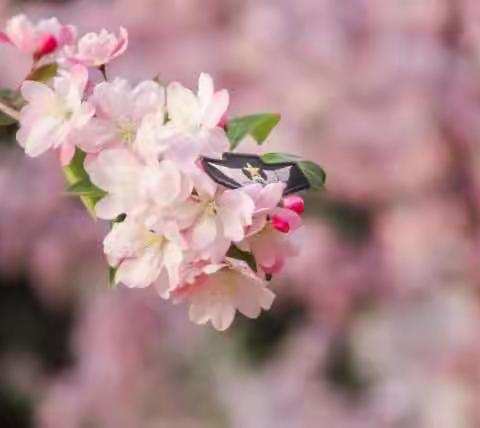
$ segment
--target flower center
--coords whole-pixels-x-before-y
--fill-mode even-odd
[[[148,231],[146,235],[145,240],[145,247],[151,248],[152,247],[160,247],[164,244],[165,240],[164,236],[158,234],[152,231]]]
[[[130,145],[134,142],[136,135],[137,130],[135,124],[131,123],[132,122],[128,122],[123,124],[120,126],[120,138],[122,142],[128,145]]]
[[[215,201],[216,200],[211,200],[207,202],[205,209],[208,215],[210,216],[214,216],[216,215],[218,211],[218,207]]]

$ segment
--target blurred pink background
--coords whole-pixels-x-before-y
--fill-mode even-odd
[[[170,306],[149,291],[109,289],[100,244],[106,225],[92,222],[78,201],[64,196],[62,174],[53,155],[29,161],[14,144],[11,132],[0,132],[0,428],[221,428],[467,428],[480,426],[480,234],[480,3],[475,0],[114,0],[0,1],[0,23],[19,11],[35,18],[56,16],[84,31],[125,26],[130,34],[130,50],[111,66],[110,73],[136,80],[159,76],[163,81],[179,80],[193,87],[200,71],[211,72],[219,86],[231,90],[231,116],[266,111],[280,112],[283,118],[264,150],[294,152],[323,164],[328,174],[326,193],[307,196],[307,220],[296,238],[303,251],[273,284],[278,296],[272,311],[253,321],[237,318],[231,330],[222,334],[189,323],[185,306]],[[0,46],[0,87],[19,85],[29,64],[9,47]],[[246,151],[259,149],[246,143]]]

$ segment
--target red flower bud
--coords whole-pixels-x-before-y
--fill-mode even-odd
[[[300,215],[304,212],[304,202],[303,198],[297,195],[292,195],[284,198],[283,197],[282,203],[283,207],[284,207],[293,211]]]
[[[273,227],[277,230],[283,233],[288,233],[290,229],[290,226],[288,222],[280,217],[281,216],[273,216],[271,222]]]
[[[53,52],[57,49],[58,45],[58,43],[56,39],[53,35],[49,34],[45,34],[47,35],[43,36],[36,51],[34,55],[35,60],[37,60]]]

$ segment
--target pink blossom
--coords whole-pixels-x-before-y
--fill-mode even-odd
[[[229,105],[229,96],[228,91],[222,90],[215,92],[213,80],[210,75],[201,72],[198,83],[198,90],[196,95],[190,90],[186,88],[176,81],[167,86],[167,107],[169,116],[173,126],[181,132],[192,134],[218,127]]]
[[[237,242],[244,238],[246,228],[251,225],[254,208],[254,204],[252,200],[246,193],[239,189],[231,190],[223,190],[219,188],[214,194],[199,192],[188,199],[177,211],[182,218],[190,220],[191,226],[187,232],[187,238],[193,250],[200,252],[203,258],[210,259],[217,261],[224,257],[232,241]]]
[[[70,25],[63,25],[55,18],[41,20],[35,24],[30,21],[25,15],[21,14],[13,17],[7,21],[6,27],[4,32],[0,32],[0,42],[6,42],[11,44],[23,52],[32,55],[36,61],[47,55],[58,51],[65,46],[74,43],[76,35],[76,31],[74,27]]]
[[[122,283],[128,287],[135,288],[143,288],[155,283],[159,294],[167,299],[170,291],[179,285],[179,269],[184,257],[183,252],[184,242],[174,223],[166,223],[159,222],[153,217],[141,217],[129,216],[121,223],[116,223],[104,241],[104,250],[109,262],[112,267],[116,268],[115,283]]]
[[[128,34],[125,28],[121,27],[118,36],[103,29],[98,33],[89,33],[84,35],[78,42],[76,47],[68,46],[65,50],[65,60],[70,63],[77,64],[81,64],[88,67],[100,67],[105,65],[125,52],[128,45]]]
[[[279,205],[282,200],[283,191],[285,187],[285,183],[271,183],[265,186],[259,184],[255,184],[245,187],[244,190],[253,200],[255,204],[254,220],[248,234],[251,235],[262,229],[269,221],[274,228],[284,233],[298,229],[302,223],[300,216],[292,209],[280,207]]]
[[[122,214],[128,214],[140,212],[149,205],[158,209],[163,209],[177,202],[185,199],[190,195],[192,188],[190,180],[182,174],[173,162],[166,160],[154,164],[148,165],[134,153],[126,147],[119,147],[105,150],[86,161],[85,168],[92,182],[100,188],[108,192],[106,196],[96,204],[96,213],[98,217],[106,219],[113,219]]]
[[[69,72],[63,71],[53,82],[53,89],[43,83],[32,81],[25,81],[21,88],[22,94],[27,103],[20,113],[20,128],[17,134],[17,139],[20,145],[24,148],[27,155],[35,157],[40,155],[50,148],[58,148],[65,145],[72,145],[71,134],[75,131],[86,125],[95,112],[93,105],[83,101],[83,96],[88,77],[87,70],[81,66],[76,66]],[[72,154],[71,148],[68,153]]]
[[[134,87],[125,79],[116,78],[113,82],[103,82],[95,86],[92,94],[88,100],[96,109],[95,117],[74,136],[77,143],[82,149],[88,152],[96,152],[104,148],[120,144],[132,145],[135,141],[138,129],[144,117],[151,112],[164,116],[165,98],[164,89],[154,81],[143,81]]]
[[[205,324],[210,321],[214,328],[220,331],[226,330],[233,322],[236,310],[249,318],[257,318],[260,314],[262,309],[267,310],[271,307],[275,296],[273,292],[267,288],[267,283],[257,276],[244,261],[228,258],[218,264],[211,264],[199,269],[196,279],[175,291],[174,295],[180,300],[186,300],[190,303],[189,314],[190,320],[198,324]]]
[[[266,223],[264,227],[256,233],[248,236],[241,242],[236,244],[239,248],[245,251],[251,252],[255,258],[257,265],[266,273],[275,273],[281,270],[284,265],[286,258],[298,255],[297,247],[292,243],[289,236],[276,228],[273,223]]]

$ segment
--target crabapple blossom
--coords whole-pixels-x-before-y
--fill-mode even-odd
[[[64,47],[75,42],[76,34],[76,29],[70,25],[64,25],[59,22],[57,18],[44,19],[35,24],[30,21],[25,15],[21,14],[10,18],[6,24],[5,31],[0,33],[0,42],[5,42],[11,44],[21,51],[32,56],[36,60],[40,60],[43,56],[58,52]]]
[[[118,36],[103,29],[98,34],[93,32],[86,34],[78,41],[77,46],[67,46],[65,50],[65,62],[75,64],[81,64],[88,67],[100,67],[105,65],[125,52],[128,45],[128,34],[125,28],[121,27]]]
[[[58,148],[62,146],[67,152],[66,161],[73,156],[74,148],[71,139],[72,132],[84,126],[91,119],[95,112],[94,108],[90,103],[83,101],[83,96],[88,77],[87,70],[81,66],[75,66],[69,72],[61,71],[59,76],[54,79],[52,88],[43,83],[32,81],[26,81],[22,84],[21,91],[23,96],[27,103],[20,112],[20,128],[17,134],[17,140],[24,149],[27,155],[35,157],[40,155],[50,148]]]
[[[192,225],[186,233],[191,248],[200,252],[203,258],[210,259],[217,261],[224,257],[232,241],[234,242],[241,241],[245,235],[245,228],[251,224],[254,210],[253,200],[244,192],[240,189],[225,190],[218,188],[214,194],[198,192],[190,197],[178,210],[179,214],[184,218],[191,218]]]
[[[254,221],[249,233],[253,234],[264,228],[267,222],[271,222],[273,227],[283,233],[287,233],[291,230],[295,230],[300,227],[302,222],[300,217],[297,212],[292,209],[278,206],[283,200],[282,195],[286,184],[280,183],[271,183],[263,187],[258,183],[247,186],[244,189],[254,201],[255,205]]]
[[[107,195],[96,204],[96,213],[98,217],[105,219],[113,219],[122,214],[129,214],[141,211],[149,203],[163,208],[173,204],[177,201],[186,199],[192,191],[191,183],[188,178],[183,176],[177,167],[172,161],[164,160],[158,164],[148,165],[141,160],[138,156],[126,147],[120,147],[105,150],[87,160],[85,168],[92,182],[101,189],[106,191]]]
[[[164,88],[153,81],[144,81],[134,87],[125,79],[116,78],[113,82],[103,82],[95,86],[92,94],[88,100],[96,109],[96,116],[74,136],[79,146],[87,152],[97,152],[102,149],[111,147],[118,144],[133,144],[143,118],[151,112],[163,116],[165,111],[165,97]]]
[[[188,134],[195,134],[205,130],[210,130],[218,127],[229,105],[229,94],[225,89],[215,92],[213,80],[210,75],[201,72],[198,82],[198,90],[196,95],[189,89],[176,82],[171,83],[167,88],[167,104],[168,114],[172,125],[180,132]]]
[[[198,275],[191,283],[187,283],[175,290],[174,295],[179,301],[186,300],[190,303],[189,312],[190,320],[198,324],[204,324],[210,321],[214,328],[220,331],[224,331],[232,324],[237,310],[244,315],[250,318],[257,318],[263,309],[268,310],[272,305],[275,295],[267,286],[267,283],[257,276],[248,266],[245,262],[231,258],[227,258],[221,263],[207,265],[199,269]]]
[[[179,279],[179,269],[184,257],[184,242],[174,222],[166,223],[159,222],[154,216],[146,217],[128,216],[123,222],[114,224],[111,231],[104,240],[104,251],[110,265],[116,269],[114,281],[125,285],[131,288],[144,288],[154,283],[160,295],[164,298],[168,298],[170,291],[178,285]]]
[[[283,233],[276,228],[273,223],[266,223],[257,233],[249,234],[242,242],[235,244],[241,249],[252,253],[258,265],[264,272],[269,274],[276,273],[283,267],[286,258],[298,255],[298,250],[291,241],[287,234]]]

